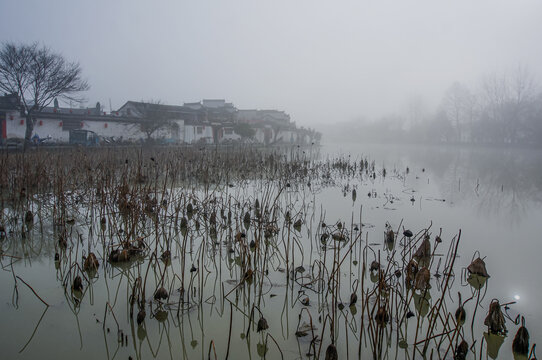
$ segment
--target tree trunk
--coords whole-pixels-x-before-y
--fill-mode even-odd
[[[26,121],[26,128],[25,135],[24,148],[26,148],[31,142],[31,137],[33,132],[34,126],[34,124],[31,113],[27,113],[25,121]]]

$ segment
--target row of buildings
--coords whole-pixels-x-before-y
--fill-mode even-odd
[[[311,144],[319,141],[321,135],[312,129],[298,128],[286,112],[275,110],[242,110],[223,100],[211,100],[205,99],[200,102],[188,103],[181,105],[168,105],[157,103],[128,101],[116,111],[105,112],[98,102],[94,108],[61,108],[56,101],[54,106],[45,108],[33,114],[34,128],[32,136],[34,140],[45,139],[53,143],[69,143],[71,130],[85,130],[94,134],[104,142],[141,142],[150,140],[163,143],[190,144],[196,143],[215,144],[240,141],[267,144]],[[16,94],[0,96],[0,120],[2,143],[12,139],[25,139],[26,117]]]

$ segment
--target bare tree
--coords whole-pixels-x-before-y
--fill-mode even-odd
[[[482,86],[482,92],[485,102],[483,108],[484,114],[487,119],[494,124],[496,130],[494,136],[494,140],[499,142],[514,143],[520,140],[526,134],[520,134],[525,124],[529,109],[532,107],[535,100],[536,88],[534,77],[526,68],[521,66],[510,76],[503,75],[499,76],[495,74],[485,77]]]
[[[526,124],[529,113],[536,99],[536,87],[534,75],[524,66],[518,66],[518,67],[512,76],[510,84],[510,122],[509,131],[511,140],[514,142],[518,141],[519,132]]]
[[[78,63],[66,61],[63,56],[44,46],[40,46],[36,43],[28,45],[11,43],[4,43],[0,49],[0,90],[10,93],[17,93],[26,116],[26,125],[25,140],[30,141],[36,120],[34,114],[40,111],[51,103],[56,98],[79,102],[83,99],[77,96],[82,92],[89,89],[88,83],[81,78],[81,69]]]
[[[467,135],[472,141],[472,123],[474,115],[475,99],[467,87],[457,82],[456,82],[449,87],[444,96],[443,103],[442,105],[447,117],[453,124],[455,132],[455,141],[461,142],[467,140]],[[465,134],[464,127],[467,124],[469,132]]]
[[[254,137],[256,133],[256,131],[251,125],[244,123],[240,123],[236,125],[235,125],[234,129],[235,133],[241,136],[241,138],[246,139],[250,139]]]
[[[174,112],[167,111],[167,105],[163,105],[160,100],[156,101],[151,100],[151,101],[144,103],[143,118],[139,125],[140,130],[147,135],[147,141],[151,141],[153,134],[159,130],[166,129],[173,131],[178,128],[178,124],[173,121],[177,116]]]

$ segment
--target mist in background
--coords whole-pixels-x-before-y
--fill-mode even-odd
[[[498,1],[351,1],[330,2],[320,1],[98,1],[93,2],[20,0],[1,2],[0,40],[29,43],[37,41],[80,63],[91,87],[86,96],[91,106],[98,101],[107,108],[117,109],[129,100],[159,100],[164,103],[177,104],[209,98],[222,98],[243,109],[284,109],[298,125],[321,129],[325,138],[369,138],[372,131],[384,138],[436,139],[449,142],[518,142],[534,136],[532,127],[541,122],[539,77],[542,73],[541,20],[542,2],[536,0]],[[518,78],[525,81],[525,88],[517,84]],[[518,100],[517,91],[520,87],[523,97]],[[499,124],[491,134],[486,131]]]

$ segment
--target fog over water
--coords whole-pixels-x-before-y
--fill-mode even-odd
[[[323,154],[338,155],[356,159],[367,157],[375,161],[376,166],[386,168],[388,175],[385,182],[376,181],[367,188],[378,190],[377,198],[371,199],[364,192],[360,200],[363,206],[364,222],[375,226],[376,235],[387,221],[394,223],[402,221],[407,228],[431,223],[435,232],[442,227],[443,234],[448,237],[462,230],[460,257],[458,261],[464,269],[470,262],[472,254],[478,251],[486,260],[488,268],[493,272],[486,300],[498,297],[502,302],[518,300],[510,314],[522,313],[532,323],[531,342],[540,342],[540,336],[542,320],[539,315],[541,292],[538,279],[542,267],[539,261],[540,247],[540,220],[542,216],[542,151],[529,149],[461,148],[450,146],[402,146],[377,144],[327,143],[323,148]],[[341,208],[333,197],[324,200],[330,213],[341,212]],[[389,180],[397,179],[395,174],[405,175],[407,167],[409,171],[401,186],[389,184]],[[398,197],[392,205],[387,200],[391,194]],[[412,195],[415,200],[411,205],[408,200]]]
[[[524,315],[533,344],[542,342],[541,286],[542,148],[542,0],[373,1],[164,1],[77,1],[7,0],[0,2],[0,44],[40,44],[79,64],[90,87],[82,104],[64,103],[59,107],[96,107],[103,121],[114,122],[112,112],[130,100],[166,105],[220,98],[240,109],[275,109],[287,112],[303,136],[286,143],[279,123],[271,140],[271,122],[252,123],[254,134],[223,142],[214,139],[217,124],[232,133],[241,122],[233,115],[221,123],[208,119],[207,109],[194,110],[195,119],[188,119],[194,142],[176,138],[175,145],[141,140],[121,147],[110,141],[94,147],[37,146],[23,152],[0,151],[2,194],[1,199],[0,274],[0,346],[8,358],[34,359],[49,353],[59,358],[210,358],[211,347],[223,358],[315,358],[317,343],[320,356],[335,345],[341,358],[378,358],[401,358],[422,353],[449,359],[461,339],[468,341],[470,358],[492,358],[493,344],[501,340],[500,359],[512,359],[512,342]],[[493,298],[505,308],[507,332],[497,330],[491,344],[485,320]],[[486,262],[488,276],[467,268],[477,257]],[[93,251],[100,267],[80,269]],[[465,305],[468,321],[462,326],[454,311]],[[196,134],[206,127],[211,136],[195,144]],[[2,124],[25,124],[5,112]],[[255,143],[255,128],[262,130],[263,142]]]
[[[176,104],[208,98],[224,98],[241,108],[275,108],[287,111],[299,125],[309,126],[364,118],[377,119],[383,115],[406,112],[411,102],[418,99],[428,111],[433,111],[440,102],[446,89],[457,81],[476,88],[484,74],[512,72],[518,65],[527,66],[533,74],[542,75],[542,49],[538,44],[542,30],[542,3],[535,0],[507,1],[462,1],[447,2],[343,1],[339,3],[318,1],[278,1],[266,2],[242,1],[152,1],[110,1],[76,2],[64,0],[52,2],[26,0],[22,1],[3,1],[0,5],[3,20],[0,24],[0,40],[22,42],[38,41],[80,63],[91,87],[86,97],[92,105],[99,101],[108,108],[110,99],[113,109],[119,108],[125,101],[157,99],[165,103]]]
[[[100,203],[95,196],[114,192],[88,192],[85,187],[67,192],[69,221],[65,225],[70,241],[59,262],[53,260],[59,248],[58,233],[64,226],[53,222],[46,212],[55,202],[53,194],[37,194],[43,213],[23,238],[16,214],[23,212],[10,202],[6,202],[3,215],[9,222],[0,244],[2,253],[14,257],[13,264],[4,259],[3,265],[7,270],[0,273],[0,311],[5,321],[0,323],[0,344],[8,358],[33,359],[43,354],[54,354],[59,358],[111,358],[113,352],[122,358],[205,358],[211,340],[221,359],[228,350],[230,323],[233,319],[230,355],[234,358],[263,358],[263,334],[256,332],[248,342],[245,296],[228,291],[237,288],[241,275],[240,241],[232,240],[232,231],[239,226],[245,210],[234,203],[270,198],[265,191],[276,191],[276,203],[304,220],[296,231],[285,218],[280,234],[268,241],[277,250],[269,261],[273,264],[263,282],[261,310],[269,323],[269,333],[276,337],[286,358],[304,358],[310,347],[307,338],[295,334],[301,316],[310,311],[321,332],[323,320],[316,320],[323,309],[328,308],[315,290],[287,282],[282,258],[284,241],[291,235],[299,244],[290,254],[293,265],[308,269],[331,257],[330,249],[342,249],[341,259],[346,259],[342,268],[340,301],[346,302],[356,282],[361,278],[370,289],[374,284],[374,272],[364,271],[378,255],[383,262],[396,255],[398,265],[403,253],[408,254],[408,240],[400,234],[407,229],[417,234],[427,228],[432,240],[439,234],[441,245],[434,240],[434,260],[431,266],[431,292],[424,309],[423,300],[402,304],[417,316],[401,327],[396,326],[399,316],[385,328],[392,328],[383,359],[404,358],[414,350],[416,323],[427,324],[429,306],[436,306],[446,273],[443,268],[450,244],[461,229],[461,239],[443,312],[451,317],[456,308],[458,291],[465,299],[473,297],[465,306],[468,320],[461,329],[462,336],[470,344],[477,343],[469,358],[512,359],[512,341],[519,326],[518,315],[526,318],[531,344],[540,343],[542,330],[539,299],[542,291],[538,284],[541,267],[539,262],[542,176],[541,150],[533,149],[411,145],[326,143],[321,147],[286,147],[283,159],[290,158],[292,168],[305,155],[320,155],[313,166],[328,162],[318,173],[307,172],[282,190],[276,189],[285,179],[238,179],[232,172],[227,185],[213,184],[211,191],[200,181],[187,180],[170,189],[173,199],[163,205],[158,222],[147,209],[138,222],[138,234],[163,228],[171,233],[171,264],[163,266],[158,258],[154,266],[143,255],[123,264],[113,262],[107,252],[122,238],[129,216],[120,212],[107,213],[111,219],[102,224],[88,207]],[[184,209],[166,207],[188,196],[212,200],[207,204],[222,204],[221,198],[229,200],[226,210],[234,212],[230,226],[226,212],[216,211],[218,227],[210,226],[203,209],[189,217],[190,230],[176,232],[175,215],[183,216]],[[343,329],[341,324],[337,341],[340,359],[357,358],[358,342],[354,335],[369,327],[362,303],[341,309],[338,315],[355,327]],[[167,148],[161,152],[180,151],[165,161],[143,148],[133,153],[146,161],[145,171],[160,171],[161,163],[174,164],[173,157],[187,168],[204,160],[182,163],[183,158],[193,156],[227,156],[228,149]],[[506,318],[507,336],[493,335],[503,341],[496,356],[490,356],[492,347],[482,343],[487,327],[484,322],[492,298],[509,305]],[[129,311],[131,283],[150,268],[146,301],[147,317],[143,325],[138,326]],[[85,278],[83,294],[74,293],[66,279],[89,248],[98,253],[99,271]],[[477,255],[485,260],[489,276],[480,292],[467,278],[467,267]],[[203,301],[196,303],[192,294],[185,310],[178,314],[180,275],[201,289]],[[345,222],[346,231],[362,235],[351,241],[322,240],[320,231],[335,227],[337,222]],[[152,295],[161,277],[159,271],[166,271],[171,299],[163,308]],[[46,307],[22,284],[14,286],[14,274],[30,284],[52,306]],[[219,300],[223,293],[231,294],[233,317]],[[387,223],[400,235],[390,244],[384,236]],[[111,165],[126,170],[135,160],[125,161],[122,155]],[[359,164],[366,159],[368,166],[339,172],[341,164]],[[256,292],[257,281],[243,288],[250,300]],[[102,315],[108,303],[115,309],[116,319]],[[362,341],[361,358],[370,358],[371,348]],[[307,306],[295,300],[301,294],[309,294],[311,303]],[[401,348],[394,334],[399,329],[408,346]],[[135,192],[143,192],[147,185],[129,181]],[[119,345],[117,326],[130,338]],[[267,358],[279,359],[278,350],[270,347]],[[249,226],[244,227],[248,239],[256,237]],[[118,149],[114,153],[129,155],[132,150]],[[159,233],[149,233],[148,239],[161,239]],[[448,358],[442,349],[434,358]],[[202,272],[188,270],[194,263]],[[186,275],[180,273],[186,257]],[[66,150],[63,158],[78,153]],[[353,246],[352,258],[345,256]],[[158,240],[148,247],[159,246]],[[200,199],[197,206],[206,206]]]

